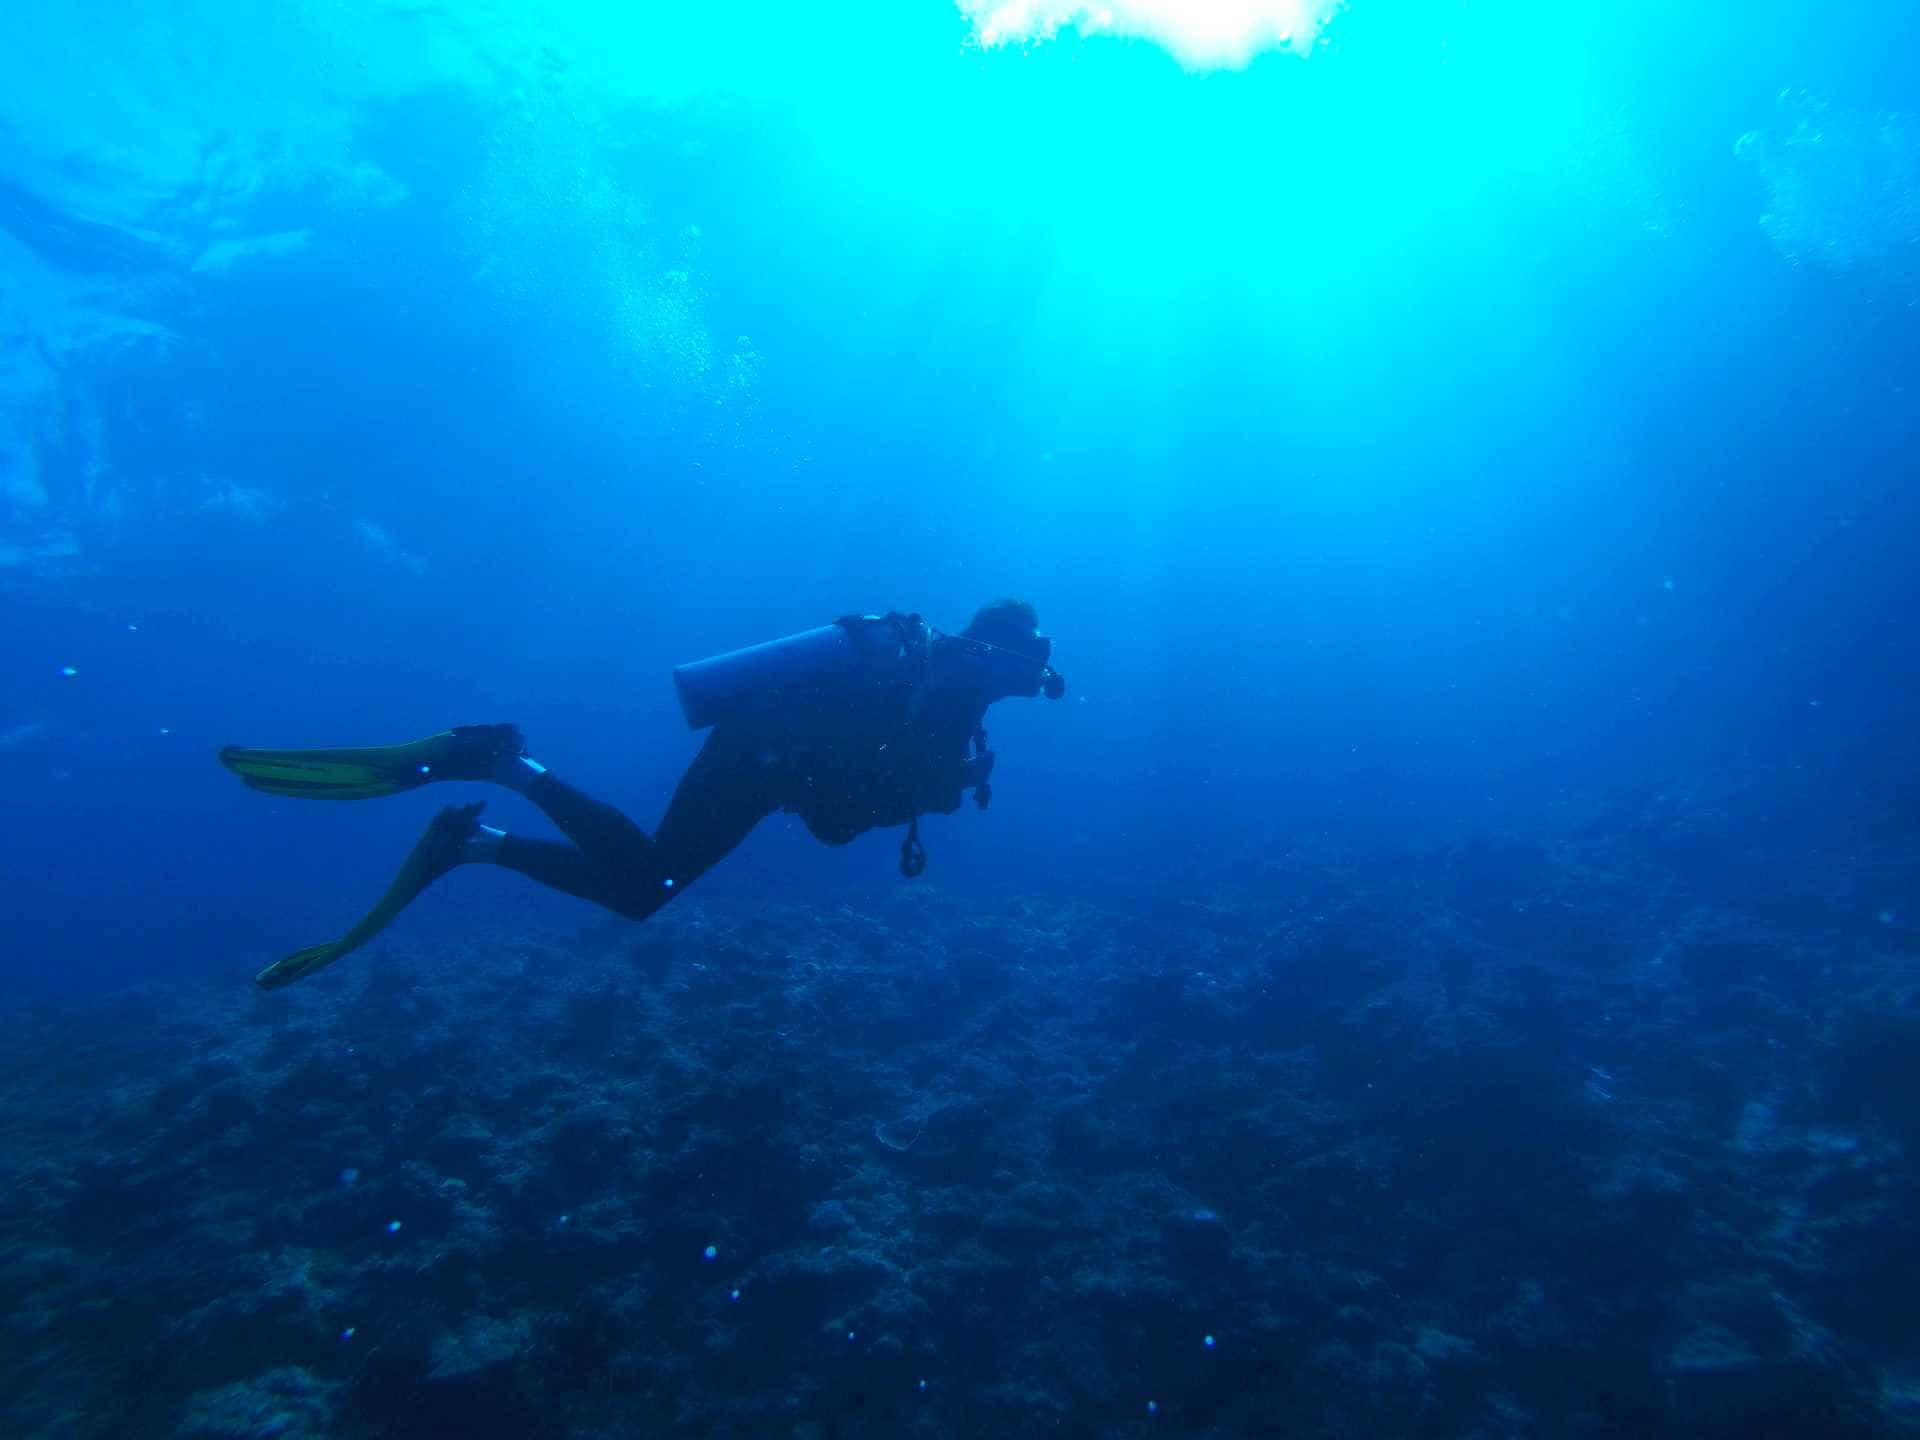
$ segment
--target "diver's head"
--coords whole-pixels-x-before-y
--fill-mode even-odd
[[[1064,694],[1065,680],[1050,667],[1051,639],[1040,633],[1037,611],[1026,601],[1008,598],[992,602],[979,610],[957,638],[993,699],[1045,694],[1055,700]]]

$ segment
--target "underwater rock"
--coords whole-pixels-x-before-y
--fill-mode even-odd
[[[841,1201],[833,1198],[816,1204],[809,1210],[808,1223],[810,1229],[825,1234],[834,1234],[853,1229],[855,1221],[852,1215]]]
[[[176,1440],[326,1440],[335,1433],[334,1402],[339,1386],[324,1382],[303,1368],[289,1366],[268,1371],[254,1378],[195,1393],[188,1402],[175,1434]]]
[[[1221,1216],[1211,1209],[1197,1207],[1174,1212],[1161,1220],[1161,1242],[1170,1263],[1177,1267],[1194,1271],[1219,1272],[1230,1264],[1233,1245],[1232,1235]]]
[[[509,1364],[528,1346],[532,1333],[531,1323],[524,1315],[501,1318],[485,1315],[469,1316],[459,1328],[438,1338],[432,1347],[428,1379],[445,1380],[475,1375],[498,1366]]]

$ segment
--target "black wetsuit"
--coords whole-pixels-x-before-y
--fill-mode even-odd
[[[496,862],[552,887],[638,920],[654,913],[735,848],[761,819],[778,810],[798,815],[816,838],[840,845],[875,827],[911,824],[922,813],[953,813],[967,788],[984,784],[987,771],[982,723],[987,703],[976,696],[890,683],[852,695],[789,695],[755,713],[730,718],[716,725],[680,782],[658,828],[651,837],[618,810],[545,773],[523,791],[572,843],[531,840],[509,834],[502,842]]]

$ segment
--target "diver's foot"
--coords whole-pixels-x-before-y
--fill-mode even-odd
[[[471,804],[445,807],[433,818],[405,863],[402,872],[421,889],[468,859],[468,844],[485,828],[478,821],[486,802],[476,802]]]
[[[518,728],[511,724],[455,726],[449,731],[432,738],[432,754],[420,773],[433,780],[454,780],[511,782],[505,778],[525,755],[525,741]]]
[[[490,770],[488,778],[493,782],[523,793],[531,783],[547,773],[546,767],[522,753],[513,755],[504,755],[497,759]]]
[[[498,863],[503,842],[507,837],[507,831],[479,823],[465,842],[462,851],[462,863]]]

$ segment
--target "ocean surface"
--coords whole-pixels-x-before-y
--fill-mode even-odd
[[[884,1440],[888,1437],[1459,1437],[1463,1440],[1920,1436],[1920,7],[1284,0],[1266,5],[899,0],[677,7],[507,0],[10,0],[0,50],[0,1435],[57,1440]],[[220,767],[220,747],[382,746],[472,723],[514,722],[552,773],[653,827],[700,742],[677,704],[671,667],[862,612],[911,611],[950,632],[1002,595],[1036,605],[1067,693],[992,706],[993,804],[924,817],[925,875],[901,878],[898,826],[829,847],[781,812],[654,918],[634,923],[490,865],[460,865],[360,951],[281,991],[254,985],[263,965],[340,934],[376,899],[440,805],[477,802],[512,836],[554,833],[512,790],[450,781],[351,804],[254,793]]]

